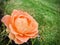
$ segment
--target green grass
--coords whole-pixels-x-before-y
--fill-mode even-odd
[[[34,17],[39,24],[39,32],[40,38],[35,38],[37,39],[32,40],[33,45],[60,45],[60,6],[59,6],[60,4],[60,0],[52,0],[54,1],[50,0],[11,0],[7,1],[7,3],[5,5],[5,10],[4,14],[11,14],[12,10],[17,9],[23,10],[28,12],[28,13]]]

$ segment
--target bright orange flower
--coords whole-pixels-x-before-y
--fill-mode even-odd
[[[26,12],[19,10],[13,10],[13,11],[10,17],[10,15],[5,15],[2,19],[1,21],[5,24],[7,28],[7,32],[9,33],[9,38],[15,42],[17,44],[21,44],[28,41],[30,38],[34,38],[37,37],[38,33],[38,24],[35,19]]]

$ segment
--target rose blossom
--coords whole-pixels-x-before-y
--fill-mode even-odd
[[[9,35],[7,36],[12,40],[17,44],[21,44],[28,41],[30,38],[34,38],[37,37],[38,33],[38,24],[35,19],[26,12],[19,10],[13,10],[12,15],[11,13],[11,17],[10,15],[5,15],[2,19],[1,21],[6,25],[7,29],[6,31],[7,31]]]

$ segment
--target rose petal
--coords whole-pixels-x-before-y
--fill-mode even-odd
[[[10,23],[9,26],[10,32],[12,32],[14,34],[18,34],[17,30],[15,28],[14,29]]]
[[[20,36],[19,34],[17,35],[15,35],[17,39],[21,40],[23,42],[27,42],[29,39],[29,37],[22,35],[24,36]]]
[[[32,33],[38,31],[38,23],[34,23],[34,21],[31,25],[30,23],[29,29],[24,32],[26,33]]]
[[[17,18],[15,22],[15,26],[16,26],[18,31],[24,33],[25,30],[28,30],[28,24],[26,19],[22,18]]]
[[[9,36],[8,37],[12,40],[16,39],[15,38],[14,34],[13,33],[9,33]]]
[[[25,34],[26,36],[31,37],[33,38],[35,35],[35,38],[38,33],[38,30],[37,30],[33,32],[29,32]]]
[[[16,38],[15,38],[14,42],[17,44],[20,44],[25,43],[21,41]]]
[[[8,27],[9,23],[10,23],[11,19],[10,15],[7,15],[3,17],[1,21]]]
[[[12,16],[16,15],[20,16],[19,15],[23,14],[23,11],[19,10],[13,10],[12,15],[11,13]]]

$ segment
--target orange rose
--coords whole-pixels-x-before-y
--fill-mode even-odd
[[[9,38],[15,42],[17,44],[21,44],[28,41],[30,38],[34,38],[37,37],[38,33],[38,24],[32,16],[31,16],[26,12],[19,10],[13,10],[12,15],[11,13],[11,17],[10,15],[5,15],[2,19],[1,21],[5,24],[7,28],[7,32],[9,33]]]

